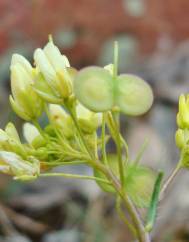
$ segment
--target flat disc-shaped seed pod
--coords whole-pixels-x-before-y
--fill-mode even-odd
[[[91,110],[95,112],[103,112],[111,109],[113,105],[114,100],[113,95],[114,97],[113,84],[113,79],[110,73],[106,70],[102,68],[98,67],[87,67],[78,72],[74,79],[74,91],[77,98],[84,106]]]
[[[117,80],[116,89],[115,101],[116,105],[118,105],[121,111],[122,112],[128,115],[133,116],[141,115],[148,111],[150,108],[153,102],[153,93],[151,88],[147,82],[146,82],[142,79],[134,75],[128,74],[125,74],[118,76]]]

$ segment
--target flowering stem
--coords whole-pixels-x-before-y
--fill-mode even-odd
[[[105,175],[117,192],[123,201],[131,217],[133,223],[136,229],[136,234],[139,241],[140,242],[150,242],[149,234],[145,230],[143,223],[137,211],[129,197],[124,193],[123,192],[123,188],[119,181],[112,172],[111,169],[108,168],[99,161],[89,149],[87,145],[83,136],[83,134],[78,124],[76,115],[75,114],[69,107],[67,104],[67,108],[70,113],[71,116],[80,136],[81,140],[82,141],[85,148],[91,158],[90,163],[94,168],[99,170],[100,171]],[[123,162],[122,161],[121,146],[121,141],[120,136],[119,129],[117,129],[117,138],[119,161]],[[123,169],[119,169],[122,171],[123,173]],[[124,163],[120,164],[123,165],[123,164]],[[124,175],[122,178],[123,179]]]
[[[92,176],[82,175],[71,174],[65,173],[43,173],[38,176],[43,177],[52,177],[56,176],[58,177],[62,176],[61,177],[77,179],[82,179],[93,180],[105,183],[110,185],[111,183],[107,180],[101,178],[97,178]]]
[[[85,164],[89,163],[86,161],[81,161],[77,160],[76,161],[72,161],[60,162],[62,161],[58,162],[42,162],[40,163],[46,165],[51,166],[60,166],[58,165],[62,166],[77,165],[81,164]]]

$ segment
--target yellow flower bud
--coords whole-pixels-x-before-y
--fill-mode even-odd
[[[189,128],[189,97],[182,94],[179,99],[179,111],[177,115],[177,123],[178,127],[183,129],[188,128]]]
[[[58,129],[63,133],[66,138],[69,138],[73,136],[74,134],[74,128],[73,123],[70,117],[60,105],[52,104],[51,105],[50,103],[49,108],[50,117]]]
[[[87,133],[91,133],[95,131],[101,124],[102,120],[102,114],[100,113],[95,113],[89,110],[79,103],[76,108],[77,118],[80,126],[83,131]]]
[[[72,79],[70,74],[67,68],[71,67],[70,66],[69,62],[66,56],[62,55],[61,54],[58,48],[54,45],[52,41],[51,41],[44,47],[43,51],[42,49],[37,49],[34,53],[34,59],[37,67],[44,77],[47,85],[52,89],[52,91],[56,97],[58,99],[63,98],[61,99],[68,98],[70,94],[71,96],[72,90]],[[57,102],[52,102],[55,103],[59,103]]]
[[[189,140],[189,131],[187,130],[178,129],[176,132],[175,137],[176,146],[180,149],[184,148],[187,143]]]
[[[39,161],[35,160],[37,159],[32,159],[30,162],[28,161],[23,160],[21,157],[16,154],[12,152],[2,151],[0,151],[0,171],[6,174],[13,175],[15,179],[33,179],[37,177],[37,176],[40,172],[40,168]]]
[[[13,58],[10,69],[11,71],[11,84],[12,96],[10,96],[10,102],[14,111],[16,112],[18,116],[19,116],[25,120],[33,120],[39,117],[41,114],[43,110],[43,103],[39,96],[38,95],[34,90],[32,86],[33,84],[33,80],[34,78],[31,65],[27,61],[25,58],[18,55],[13,55]]]

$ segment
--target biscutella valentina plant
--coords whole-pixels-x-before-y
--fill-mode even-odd
[[[101,189],[115,197],[117,212],[129,228],[136,239],[140,242],[150,242],[150,232],[155,224],[157,207],[159,202],[163,198],[168,186],[180,169],[189,167],[189,96],[180,95],[179,110],[177,117],[178,129],[176,133],[176,144],[180,151],[180,160],[170,177],[162,184],[163,173],[149,168],[139,164],[140,150],[135,161],[129,158],[129,149],[126,141],[120,132],[119,116],[122,113],[128,116],[138,116],[148,112],[153,102],[153,93],[151,87],[140,77],[130,74],[118,74],[118,46],[115,41],[113,64],[102,67],[93,66],[84,68],[78,71],[71,66],[66,56],[62,55],[59,50],[54,44],[51,37],[43,49],[38,48],[34,53],[34,67],[24,57],[18,54],[13,55],[10,68],[11,74],[11,88],[10,103],[16,114],[26,122],[23,127],[24,143],[22,143],[15,127],[12,123],[8,123],[4,130],[0,129],[0,171],[22,181],[35,179],[39,177],[60,176],[67,178],[94,180]],[[76,174],[58,173],[51,171],[54,167],[68,165],[78,165],[84,164],[93,168],[93,176]],[[114,142],[118,152],[112,154],[108,154],[105,147],[111,138]],[[48,119],[48,124],[42,128],[37,120],[45,113]],[[146,208],[146,215],[142,217],[138,208]],[[124,212],[126,208],[128,212],[126,216]]]

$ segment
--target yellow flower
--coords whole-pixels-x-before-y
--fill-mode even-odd
[[[178,127],[182,129],[189,128],[189,97],[188,95],[186,96],[182,94],[179,99],[179,111],[177,115],[177,123]]]
[[[11,64],[10,68],[11,72],[11,88],[12,94],[10,97],[10,102],[15,113],[22,118],[27,121],[36,119],[40,116],[43,110],[43,102],[36,92],[34,90],[32,86],[34,77],[33,74],[32,67],[28,61],[23,57],[19,55],[15,54],[16,55],[13,55]]]

